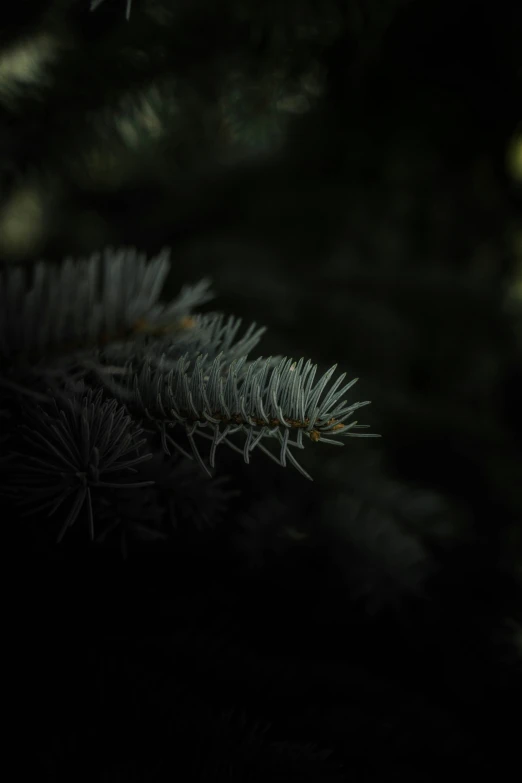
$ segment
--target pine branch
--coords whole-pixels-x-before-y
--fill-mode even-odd
[[[274,364],[271,359],[258,358],[244,370],[247,356],[228,362],[221,352],[210,363],[207,354],[197,356],[190,373],[191,358],[187,352],[168,373],[151,363],[145,363],[140,371],[134,373],[131,365],[122,382],[112,379],[111,391],[132,411],[151,420],[160,429],[164,450],[169,453],[167,442],[185,453],[166,431],[182,424],[186,432],[195,458],[207,473],[211,475],[197,447],[194,436],[199,435],[211,439],[210,466],[215,467],[216,448],[223,442],[243,455],[245,462],[249,463],[251,453],[257,447],[285,468],[288,459],[306,478],[312,478],[297,462],[290,447],[303,448],[303,434],[313,442],[322,441],[336,446],[343,443],[328,436],[333,434],[337,437],[380,437],[373,434],[355,433],[355,429],[367,428],[356,421],[349,424],[344,423],[358,409],[370,401],[347,404],[341,397],[356,383],[356,378],[340,388],[347,374],[343,373],[326,393],[327,386],[338,365],[333,366],[313,385],[317,369],[310,361],[283,359]],[[240,430],[246,434],[245,446],[241,450],[228,438]],[[280,444],[279,457],[271,453],[262,441],[274,437]],[[291,430],[296,432],[296,442],[290,440]],[[208,427],[213,430],[213,435],[203,432]]]
[[[63,361],[65,356],[76,356],[114,342],[125,341],[140,335],[163,335],[192,325],[187,319],[193,307],[212,299],[208,280],[203,280],[195,286],[185,286],[176,300],[169,305],[159,303],[161,291],[170,268],[169,254],[166,249],[150,260],[132,249],[115,250],[110,247],[86,259],[76,260],[68,258],[57,267],[41,260],[35,265],[30,283],[28,269],[20,266],[8,267],[0,271],[0,368],[5,372],[21,366],[48,365],[57,359]]]
[[[172,330],[158,338],[152,333],[145,335],[139,335],[131,342],[108,345],[97,352],[90,366],[99,370],[108,365],[118,365],[118,374],[128,374],[128,362],[132,362],[133,368],[140,367],[147,363],[156,365],[166,371],[174,368],[180,357],[189,349],[192,356],[205,352],[210,362],[221,352],[225,361],[230,362],[234,359],[249,353],[259,342],[267,327],[256,328],[255,322],[250,325],[242,338],[234,342],[243,320],[230,315],[225,322],[225,314],[219,313],[186,315],[179,323],[184,326],[173,333]]]
[[[28,506],[30,513],[68,508],[58,541],[86,508],[91,539],[105,490],[109,506],[128,503],[128,488],[150,487],[157,479],[141,469],[135,480],[110,481],[105,473],[132,473],[153,455],[145,431],[159,432],[164,453],[170,455],[170,445],[212,477],[218,445],[225,444],[242,455],[247,465],[256,447],[283,467],[289,463],[311,480],[292,452],[304,448],[304,439],[341,446],[343,437],[379,437],[373,434],[355,432],[368,426],[347,420],[368,401],[349,404],[343,397],[358,379],[345,383],[345,372],[330,386],[337,364],[316,380],[317,366],[310,361],[273,357],[248,360],[249,352],[258,344],[266,328],[251,324],[240,337],[241,319],[219,313],[191,314],[194,307],[211,299],[208,280],[185,287],[171,303],[160,303],[160,294],[170,267],[167,250],[151,260],[133,250],[108,250],[84,260],[67,259],[59,266],[38,262],[31,276],[21,267],[4,268],[0,273],[0,386],[9,426],[5,463],[9,470],[9,485],[4,492],[20,506]],[[209,467],[196,445],[196,435],[211,441]],[[170,434],[178,426],[186,433],[192,451],[187,451]],[[150,535],[161,538],[155,505],[152,501]],[[245,434],[244,446],[240,447],[231,438],[240,431]],[[275,455],[266,445],[275,440],[279,449]],[[115,512],[114,527],[122,514]]]
[[[53,399],[49,409],[29,404],[24,405],[23,421],[18,428],[20,448],[9,455],[15,461],[9,472],[9,481],[2,494],[13,499],[20,508],[28,507],[28,514],[47,512],[50,517],[64,504],[70,502],[70,508],[57,539],[59,543],[67,531],[75,522],[86,505],[90,536],[94,540],[93,492],[121,490],[137,489],[153,485],[153,481],[133,481],[126,476],[136,473],[136,467],[154,456],[149,452],[142,453],[147,440],[140,437],[143,433],[116,400],[103,400],[102,389],[95,394],[90,388],[82,394],[71,394],[68,399]]]

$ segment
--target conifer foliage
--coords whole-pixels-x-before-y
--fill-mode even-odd
[[[248,464],[256,448],[284,467],[289,463],[311,480],[292,452],[304,448],[304,441],[343,446],[343,437],[376,437],[357,431],[368,426],[349,421],[357,409],[368,402],[351,403],[344,397],[357,379],[344,383],[346,372],[333,379],[336,365],[316,379],[317,366],[303,359],[248,357],[264,332],[252,323],[242,337],[237,337],[242,321],[215,313],[202,316],[192,310],[212,298],[208,279],[184,288],[173,302],[162,304],[160,297],[170,263],[166,251],[151,259],[131,249],[108,250],[84,260],[67,259],[56,267],[39,261],[31,271],[15,265],[0,272],[2,374],[0,384],[5,410],[13,412],[14,400],[19,401],[17,418],[6,447],[10,468],[7,495],[35,512],[66,510],[58,541],[82,513],[86,513],[91,540],[95,539],[94,493],[117,494],[117,490],[149,487],[154,481],[140,479],[139,465],[152,458],[155,446],[170,456],[172,447],[186,458],[195,460],[211,480],[219,444],[231,446]],[[196,435],[211,440],[208,460],[201,454]],[[187,437],[189,450],[180,441],[181,432]],[[244,434],[244,443],[240,446],[235,435]],[[155,432],[160,435],[161,446],[153,441]],[[275,441],[275,452],[268,447]]]
[[[13,617],[2,626],[21,719],[8,721],[23,746],[18,777],[53,781],[85,779],[110,783],[278,783],[316,781],[438,781],[457,765],[471,780],[493,762],[511,772],[520,742],[516,719],[521,684],[522,520],[522,325],[520,254],[520,183],[520,4],[404,0],[18,0],[0,25],[0,501],[4,560]],[[358,417],[370,398],[375,402],[371,427]]]

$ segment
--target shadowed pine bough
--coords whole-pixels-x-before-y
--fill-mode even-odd
[[[33,268],[7,267],[0,272],[0,387],[4,412],[8,416],[15,400],[20,410],[12,440],[25,444],[25,450],[7,445],[7,460],[23,460],[15,495],[39,509],[49,508],[52,514],[67,498],[73,502],[59,539],[87,504],[92,538],[94,526],[91,493],[94,487],[139,487],[151,484],[120,477],[133,472],[136,466],[151,457],[147,434],[159,433],[165,454],[171,445],[210,475],[221,443],[240,453],[247,464],[256,447],[284,467],[289,462],[310,480],[310,476],[298,463],[292,450],[304,448],[304,440],[342,446],[342,437],[379,437],[357,431],[368,427],[348,420],[365,402],[350,403],[343,397],[358,379],[345,383],[345,372],[331,384],[337,365],[316,379],[317,367],[310,360],[275,357],[248,359],[266,329],[253,324],[239,337],[241,320],[221,313],[193,314],[193,308],[213,298],[207,279],[184,287],[173,303],[160,302],[160,295],[171,265],[167,250],[149,260],[132,249],[107,249],[84,260],[67,259],[59,265],[38,262]],[[211,440],[209,464],[202,458],[195,436]],[[186,434],[192,451],[186,451],[176,438],[175,429]],[[120,479],[110,482],[104,474],[118,472]],[[240,432],[245,437],[241,446],[231,438]],[[266,447],[276,441],[275,454]]]

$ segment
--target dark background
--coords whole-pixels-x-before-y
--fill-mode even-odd
[[[13,725],[22,745],[20,767],[53,781],[82,776],[104,781],[201,780],[438,780],[440,775],[472,775],[489,763],[507,771],[520,741],[522,626],[521,206],[522,24],[520,4],[392,0],[348,2],[187,2],[135,0],[127,23],[124,0],[107,0],[92,14],[86,1],[14,3],[0,30],[0,255],[3,264],[86,255],[108,244],[135,246],[150,254],[167,245],[173,249],[168,294],[210,275],[217,298],[202,309],[229,312],[268,327],[257,353],[312,358],[323,372],[334,363],[359,381],[350,394],[373,403],[359,417],[381,440],[347,440],[343,449],[311,443],[301,458],[314,483],[257,455],[250,466],[223,448],[218,471],[235,495],[224,504],[220,523],[204,535],[194,532],[198,504],[168,548],[137,551],[124,563],[111,548],[76,561],[50,544],[19,559],[11,593],[17,621],[13,644],[21,719]],[[333,750],[331,765],[305,744]],[[246,741],[257,720],[271,728]]]

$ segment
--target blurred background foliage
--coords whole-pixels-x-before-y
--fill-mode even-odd
[[[263,355],[310,356],[324,370],[333,364],[359,378],[357,398],[373,400],[365,419],[383,440],[351,443],[342,450],[308,449],[302,461],[315,483],[258,459],[246,467],[237,455],[222,453],[222,466],[241,496],[232,502],[226,528],[251,583],[244,632],[259,650],[267,631],[259,616],[293,619],[278,643],[294,662],[295,683],[286,670],[273,674],[268,649],[255,661],[244,639],[240,654],[221,653],[216,700],[241,692],[224,661],[241,660],[245,671],[261,673],[285,691],[292,714],[280,710],[281,733],[312,734],[340,748],[349,769],[377,774],[376,742],[391,772],[431,779],[421,758],[460,759],[479,767],[495,732],[505,760],[513,750],[517,727],[506,705],[520,686],[522,589],[522,46],[522,4],[432,0],[134,0],[126,22],[126,0],[105,0],[91,13],[88,0],[18,0],[0,25],[0,261],[7,264],[90,254],[104,245],[133,245],[150,253],[170,245],[174,264],[168,290],[173,296],[183,283],[210,276],[219,297],[211,306],[269,327],[260,347]],[[352,708],[324,704],[313,689],[332,693],[340,675],[332,663],[302,675],[312,705],[300,710],[298,649],[316,653],[322,645],[351,662],[337,699],[351,699]],[[210,637],[225,639],[233,587],[227,585]],[[260,714],[274,706],[250,673],[250,700]],[[304,633],[314,611],[323,641]],[[150,607],[141,593],[135,606],[144,624]]]

